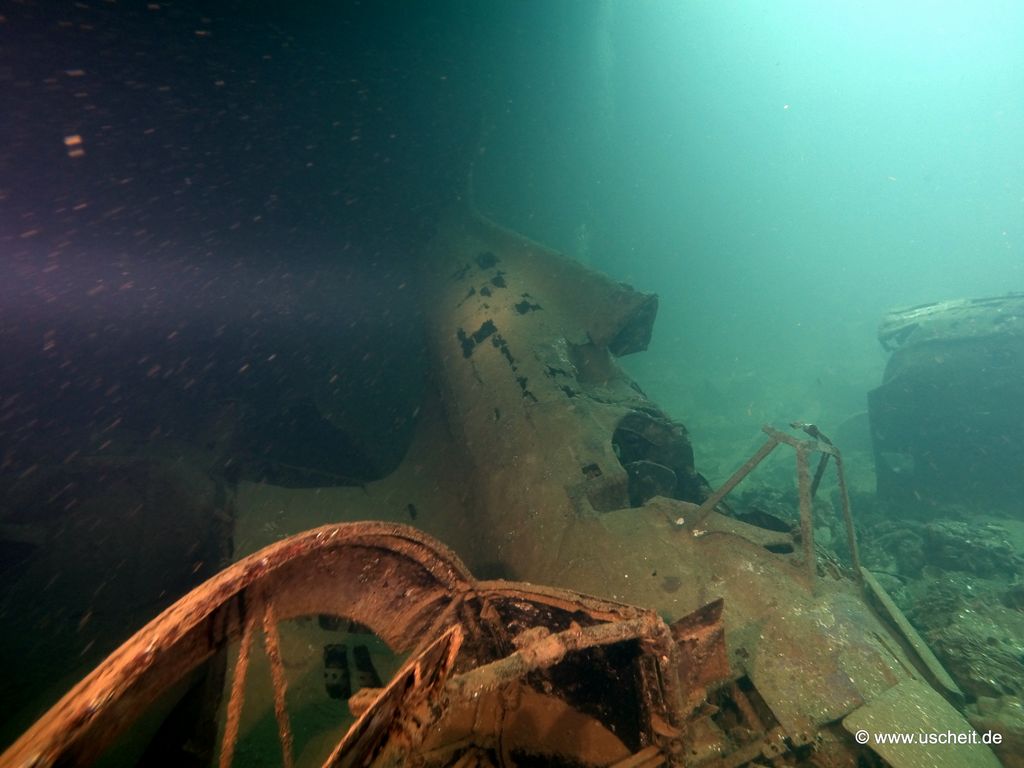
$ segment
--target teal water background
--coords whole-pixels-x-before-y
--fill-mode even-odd
[[[651,350],[625,363],[655,399],[692,410],[725,407],[743,421],[823,416],[834,421],[862,407],[865,391],[878,383],[885,360],[874,334],[882,314],[892,308],[953,298],[1001,294],[1024,287],[1024,50],[1017,33],[1024,28],[1024,5],[1010,2],[607,2],[578,5],[538,5],[504,41],[511,51],[496,79],[501,85],[478,175],[482,205],[512,226],[550,243],[637,287],[660,293],[661,306]],[[700,421],[700,413],[676,413],[677,417]]]

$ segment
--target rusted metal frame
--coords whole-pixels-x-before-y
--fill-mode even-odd
[[[845,477],[843,462],[840,454],[837,449],[834,454],[837,473],[837,481],[839,489],[849,552],[854,573],[858,581],[863,582],[863,573],[860,563],[859,552]]]
[[[258,615],[262,626],[265,650],[271,669],[275,712],[285,768],[293,768],[293,738],[286,706],[287,683],[281,653],[276,617],[271,600],[264,596],[257,605],[251,607],[244,621],[227,710],[227,717],[221,747],[219,762],[220,768],[230,768],[237,743],[242,710],[244,706],[245,688],[251,652],[253,635]],[[238,597],[242,606],[245,592]]]
[[[762,428],[766,433],[773,434],[781,441],[794,446],[802,442],[811,450],[816,451],[822,454],[814,480],[810,488],[810,494],[812,501],[829,455],[836,461],[837,482],[840,492],[842,512],[847,536],[847,541],[855,578],[862,582],[858,549],[841,453],[835,445],[813,425],[803,425],[796,423],[791,426],[803,429],[815,439],[808,441],[799,441],[768,426]]]
[[[262,619],[266,654],[270,663],[273,688],[275,714],[282,751],[284,768],[293,768],[293,740],[286,705],[287,682],[282,660],[276,617],[271,599],[264,599]]]
[[[693,528],[699,527],[706,518],[723,499],[729,493],[775,449],[780,441],[779,436],[769,433],[769,440],[749,459],[716,491],[704,501],[695,513]],[[763,429],[767,432],[767,427]]]
[[[828,460],[831,454],[827,452],[823,452],[820,457],[816,470],[811,482],[810,491],[812,501],[815,496],[822,480],[828,464]]]
[[[815,424],[796,421],[790,423],[790,427],[801,430],[813,438],[821,441],[829,446],[833,446],[832,441],[825,435],[820,430]],[[811,485],[811,498],[813,500],[825,472],[830,454],[829,452],[823,451],[821,456],[813,479]]]
[[[813,586],[817,573],[817,567],[814,546],[813,517],[813,506],[810,485],[810,475],[808,461],[808,455],[810,448],[807,441],[798,441],[795,446],[799,500],[800,529],[804,563],[809,581]]]
[[[801,491],[801,529],[802,535],[806,526],[814,526],[809,513],[806,523],[804,517],[804,481],[800,479],[800,459],[801,445],[805,456],[803,460],[806,474],[806,454],[813,450],[823,454],[823,460],[828,456],[834,457],[837,473],[837,481],[840,491],[842,511],[849,549],[855,577],[858,581],[863,581],[860,566],[859,552],[853,522],[841,453],[831,442],[819,434],[819,439],[799,440],[766,425],[762,430],[777,440],[793,446],[798,451],[798,481]],[[808,514],[811,510],[810,503],[813,499],[815,487],[808,484],[807,490]],[[805,542],[804,551],[807,558],[807,543]],[[819,470],[824,465],[820,463]]]
[[[687,711],[680,671],[682,654],[671,630],[664,622],[658,622],[651,631],[638,638],[643,652],[639,660],[638,669],[646,715],[645,726],[648,738],[642,738],[641,745],[652,745],[622,762],[622,766],[633,766],[629,760],[645,755],[635,766],[652,766],[664,764],[665,754],[673,754],[682,749],[683,729]],[[648,754],[654,749],[661,757],[660,761],[650,762],[653,758]]]
[[[133,703],[148,703],[175,679],[171,672],[191,669],[216,648],[241,636],[227,719],[236,721],[234,725],[225,724],[226,735],[222,742],[221,765],[230,765],[235,750],[257,622],[261,622],[274,685],[275,706],[285,765],[291,765],[293,744],[285,707],[286,685],[277,630],[278,612],[287,613],[287,606],[275,602],[270,591],[280,584],[273,580],[279,569],[302,558],[307,567],[318,568],[319,557],[337,557],[349,547],[378,546],[415,563],[448,587],[449,600],[442,612],[453,618],[466,612],[465,593],[474,594],[472,578],[456,558],[424,535],[394,524],[367,523],[327,526],[292,537],[240,561],[175,604],[118,650],[15,746],[19,765],[31,754],[44,766],[66,758],[75,738],[84,738],[89,721],[78,714],[88,706],[88,716],[106,715],[106,729],[118,723],[110,703],[116,699],[109,691],[128,691],[148,674],[156,675],[144,696],[136,693]],[[541,641],[531,648],[530,669],[555,664],[569,652],[591,647],[636,639],[662,647],[657,614],[585,597],[576,597],[562,590],[506,585],[504,591],[521,592],[546,604],[581,608],[606,623],[583,629],[574,627],[548,645]],[[180,655],[163,667],[155,666],[154,648]],[[107,744],[113,737],[106,731],[88,747],[95,752]],[[80,689],[90,694],[79,706],[74,697]],[[672,682],[671,668],[664,669],[663,679]],[[436,627],[442,615],[433,616],[429,626]],[[74,754],[66,764],[76,764]]]
[[[662,710],[672,728],[678,728],[684,725],[680,721],[684,716],[683,708],[685,699],[679,672],[681,657],[680,647],[675,641],[671,629],[662,622],[654,625],[653,629],[642,639],[642,643],[655,660],[661,697]]]
[[[219,762],[220,768],[230,768],[237,742],[241,715],[244,704],[245,686],[250,657],[256,613],[251,611],[245,620],[234,671],[230,696],[228,704],[225,728],[222,740]]]
[[[762,431],[771,438],[779,442],[785,443],[794,448],[804,445],[808,453],[814,451],[829,454],[834,456],[837,453],[835,447],[825,441],[817,439],[811,439],[807,440],[798,438],[776,429],[768,425],[762,426]]]
[[[761,429],[769,438],[754,455],[749,459],[716,491],[704,501],[695,513],[693,527],[698,527],[722,500],[781,443],[789,444],[796,451],[800,523],[804,562],[812,585],[816,576],[816,563],[813,538],[813,499],[825,470],[829,456],[834,458],[841,498],[841,505],[854,574],[858,581],[862,580],[858,550],[841,455],[838,449],[814,427],[814,432],[809,432],[815,439],[801,440],[778,430],[766,424]],[[812,481],[807,458],[811,452],[818,452],[822,454]],[[792,426],[801,428],[798,423]]]
[[[582,627],[575,626],[558,633],[546,636],[501,659],[471,670],[450,680],[447,686],[448,693],[451,697],[465,699],[519,679],[533,670],[549,668],[557,664],[570,653],[594,647],[618,643],[650,636],[654,633],[660,619],[654,614],[646,614],[636,619]]]

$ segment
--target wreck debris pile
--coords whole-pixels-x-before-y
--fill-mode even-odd
[[[681,753],[687,724],[707,697],[708,688],[728,676],[719,602],[669,627],[653,612],[560,590],[506,582],[476,582],[446,548],[410,528],[374,522],[325,527],[288,539],[240,561],[175,604],[148,625],[77,686],[0,759],[2,765],[87,765],[103,754],[145,709],[202,663],[240,637],[219,757],[220,766],[232,765],[254,636],[261,632],[273,677],[273,692],[284,765],[294,765],[277,622],[305,611],[351,616],[400,648],[417,647],[390,684],[365,696],[359,718],[339,744],[326,765],[402,765],[415,753],[425,765],[450,765],[469,752],[552,755],[587,765],[607,764],[646,750],[649,756]]]

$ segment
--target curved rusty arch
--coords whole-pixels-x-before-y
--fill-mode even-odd
[[[0,766],[90,765],[158,697],[228,642],[241,636],[248,614],[263,604],[270,605],[277,621],[310,614],[329,613],[345,616],[367,626],[397,651],[408,650],[425,638],[434,638],[448,608],[473,587],[474,579],[456,555],[437,541],[408,526],[377,522],[362,522],[322,526],[275,543],[235,563],[176,602],[138,632],[79,683],[0,756]]]

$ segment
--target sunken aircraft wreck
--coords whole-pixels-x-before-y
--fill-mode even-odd
[[[243,530],[244,520],[234,520],[235,561],[166,609],[79,682],[0,757],[3,767],[110,764],[261,764],[245,746],[247,724],[259,720],[277,742],[272,756],[284,765],[555,766],[997,766],[995,754],[985,744],[884,744],[874,733],[972,733],[959,690],[869,572],[859,566],[848,502],[843,504],[849,535],[845,560],[815,546],[811,502],[827,463],[836,466],[842,490],[842,455],[813,425],[797,424],[793,434],[766,428],[766,445],[717,492],[699,475],[685,428],[665,413],[617,366],[614,358],[646,349],[656,314],[657,297],[639,293],[461,207],[444,219],[422,260],[420,300],[430,333],[429,386],[411,447],[399,467],[380,480],[340,490],[324,516],[296,517],[309,531]],[[792,531],[764,529],[731,516],[723,497],[774,449],[794,451],[800,491],[800,527]],[[315,639],[339,627],[374,635],[401,657],[390,676],[372,674],[365,649],[355,657],[364,684],[353,690],[343,645]],[[349,716],[310,726],[309,712],[345,709],[336,699],[348,699]]]

